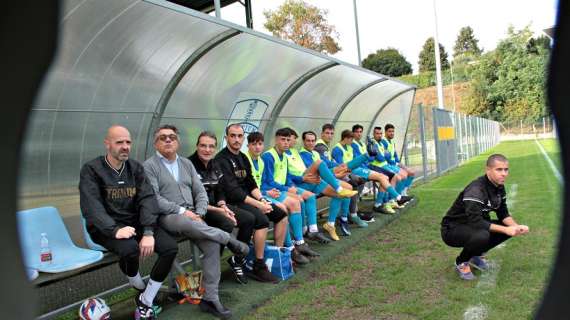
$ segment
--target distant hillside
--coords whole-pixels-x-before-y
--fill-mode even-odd
[[[435,85],[430,87],[423,88],[421,89],[417,89],[414,101],[414,105],[421,104],[425,106],[438,106],[437,95],[437,90]],[[470,82],[462,82],[453,84],[453,92],[455,96],[455,106],[457,112],[461,112],[464,99],[467,97],[469,90]],[[444,101],[444,105],[445,109],[449,110],[453,110],[452,85],[448,85],[443,87]]]

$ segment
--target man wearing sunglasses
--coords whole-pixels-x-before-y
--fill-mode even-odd
[[[227,246],[234,253],[240,255],[246,255],[249,250],[248,246],[244,243],[232,238],[230,234],[220,229],[209,226],[203,220],[207,210],[208,202],[208,196],[192,163],[189,159],[178,156],[179,142],[178,129],[171,125],[163,125],[156,130],[154,136],[155,155],[145,161],[144,165],[146,173],[155,192],[160,210],[165,214],[159,218],[159,224],[169,232],[177,236],[187,237],[197,244],[203,254],[203,282],[205,290],[204,296],[199,305],[201,310],[222,318],[228,318],[232,313],[219,302],[218,289],[220,277],[220,245]]]

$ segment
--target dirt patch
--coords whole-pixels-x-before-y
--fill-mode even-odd
[[[462,112],[464,103],[464,99],[466,99],[469,93],[470,82],[463,82],[459,83],[455,83],[454,86],[448,85],[443,87],[444,99],[444,105],[446,109],[451,110],[453,107],[453,101],[454,97],[455,99],[456,112]],[[414,102],[414,106],[420,103],[425,106],[438,106],[437,95],[437,88],[435,86],[416,90]],[[453,93],[451,92],[453,87]]]

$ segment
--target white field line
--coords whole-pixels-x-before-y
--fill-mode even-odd
[[[538,147],[549,165],[554,175],[557,179],[560,184],[563,184],[563,180],[562,176],[556,167],[551,159],[546,152],[543,147],[538,141],[539,140],[535,139],[535,142]]]
[[[486,306],[480,303],[479,305],[473,306],[468,307],[466,311],[464,312],[463,319],[466,320],[482,320],[486,319],[488,315],[488,311]]]
[[[485,294],[493,290],[496,286],[496,282],[498,274],[500,271],[500,264],[496,261],[488,261],[489,266],[489,270],[481,274],[480,279],[475,288],[480,291],[481,294]]]
[[[507,194],[507,206],[510,210],[511,209],[515,206],[514,205],[516,202],[515,198],[516,198],[518,191],[518,184],[512,184],[509,189],[509,190]]]

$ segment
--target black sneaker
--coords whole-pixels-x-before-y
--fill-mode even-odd
[[[236,282],[240,283],[241,284],[246,284],[247,282],[247,278],[244,273],[243,268],[245,264],[245,259],[241,258],[236,258],[236,256],[232,256],[227,259],[227,261],[234,275]]]
[[[312,257],[316,257],[320,256],[320,254],[310,248],[308,244],[306,242],[300,245],[295,245],[295,250],[300,251],[298,252],[302,254],[305,256]]]
[[[148,306],[142,302],[140,298],[142,296],[139,294],[135,297],[136,307],[134,316],[135,320],[151,320],[158,319],[155,314],[154,310],[152,306]]]
[[[293,249],[291,253],[291,257],[294,262],[299,265],[304,265],[309,263],[310,261],[307,257],[302,254],[297,249]]]
[[[361,218],[360,219],[368,223],[373,222],[375,222],[374,217],[372,214],[368,213],[360,213],[357,215]]]
[[[227,319],[231,318],[232,314],[230,310],[226,308],[218,301],[214,302],[202,299],[201,300],[199,304],[199,307],[201,311],[209,313],[220,319]]]
[[[373,211],[383,214],[387,215],[394,214],[395,212],[392,208],[390,212],[389,209],[384,205],[378,205],[380,206],[375,206],[373,207]]]
[[[341,234],[344,236],[350,236],[351,234],[349,226],[348,218],[346,221],[341,220],[343,219],[338,219],[340,220],[339,227],[340,225]]]
[[[246,256],[249,252],[249,246],[246,244],[236,239],[232,238],[231,237],[229,241],[226,245],[229,250],[236,255],[241,256]]]
[[[260,261],[256,260],[253,264],[253,270],[250,272],[248,272],[248,275],[254,279],[260,282],[275,283],[279,283],[280,279],[278,278],[269,271],[267,265],[262,261]]]
[[[309,232],[306,234],[306,238],[313,241],[323,244],[329,244],[330,242],[331,241],[320,232],[316,231],[318,232]]]
[[[403,205],[413,199],[412,197],[408,196],[401,196],[400,200],[397,200],[398,205]]]

